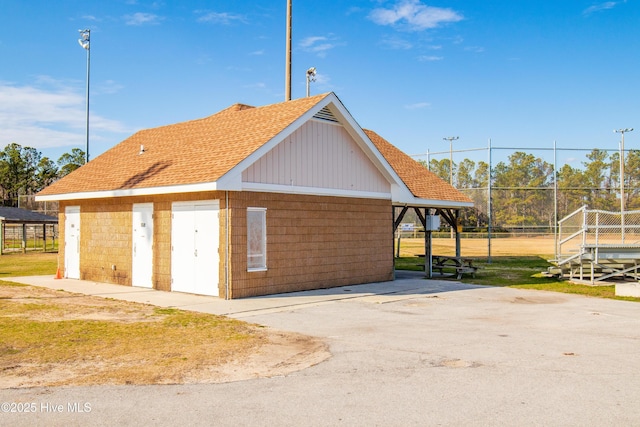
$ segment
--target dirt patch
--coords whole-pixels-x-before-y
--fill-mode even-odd
[[[323,341],[307,336],[285,332],[271,331],[269,341],[254,352],[241,359],[237,359],[223,365],[211,367],[208,371],[195,372],[193,376],[189,378],[187,382],[200,383],[209,383],[228,382],[255,378],[281,376],[313,366],[322,362],[331,356],[327,345]]]
[[[0,281],[0,388],[73,385],[215,383],[285,375],[317,364],[330,357],[327,345],[320,339],[293,333],[279,331],[219,316],[159,308],[154,306],[89,296],[29,286],[9,286]]]

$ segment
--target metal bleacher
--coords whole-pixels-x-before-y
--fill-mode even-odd
[[[557,257],[553,262],[558,266],[553,271],[564,276],[568,276],[571,281],[597,285],[611,278],[640,280],[640,211],[611,212],[598,210],[589,210],[584,206],[566,217],[559,221],[557,248]]]

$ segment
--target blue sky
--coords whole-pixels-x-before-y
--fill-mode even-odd
[[[494,146],[527,147],[561,147],[617,149],[619,139],[613,128],[639,127],[625,137],[625,148],[637,148],[640,140],[639,80],[640,70],[640,0],[598,1],[584,0],[460,0],[438,1],[407,0],[293,1],[293,98],[305,97],[305,70],[317,67],[317,81],[311,84],[311,94],[334,91],[361,126],[374,130],[409,154],[445,151],[450,147],[443,137],[459,136],[453,147],[457,150],[486,147],[490,137]],[[90,152],[92,159],[138,130],[208,116],[237,102],[258,106],[284,101],[286,0],[203,1],[87,0],[0,0],[0,148],[12,142],[34,147],[51,159],[85,144],[86,51],[78,45],[79,29],[91,28],[91,117]],[[462,156],[487,161],[485,152]]]

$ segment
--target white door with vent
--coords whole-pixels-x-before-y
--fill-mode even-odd
[[[132,285],[142,287],[149,288],[153,288],[153,203],[141,203],[133,205],[132,218]]]
[[[67,206],[65,209],[65,247],[64,270],[66,278],[79,279],[80,277],[80,206]]]
[[[219,201],[199,201],[197,202],[173,202],[172,207],[172,239],[171,272],[172,290],[182,292],[214,296],[218,296],[219,240]]]

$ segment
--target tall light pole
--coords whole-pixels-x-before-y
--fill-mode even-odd
[[[450,185],[453,186],[453,170],[452,149],[452,142],[459,139],[459,137],[457,136],[453,136],[451,137],[444,137],[443,140],[447,140],[449,141],[450,149],[450,157],[449,161],[450,173]],[[451,239],[455,238],[454,237],[454,228],[452,225],[450,235]],[[455,256],[459,256],[458,252]]]
[[[625,180],[624,175],[624,135],[625,133],[633,131],[633,128],[625,128],[614,130],[614,133],[621,133],[620,150],[620,196],[621,218],[621,242],[624,243],[624,236],[625,232],[624,227],[624,218],[625,204],[624,199],[625,195],[624,190],[624,184]]]
[[[86,83],[86,163],[90,162],[89,161],[89,109],[90,73],[90,29],[83,30],[79,30],[80,35],[80,39],[78,41],[81,47],[87,51],[87,60]]]
[[[460,137],[457,136],[453,137],[444,137],[443,140],[447,140],[449,141],[450,149],[450,159],[449,163],[450,169],[450,183],[453,187],[453,170],[452,149],[452,142],[459,139],[459,138]]]

